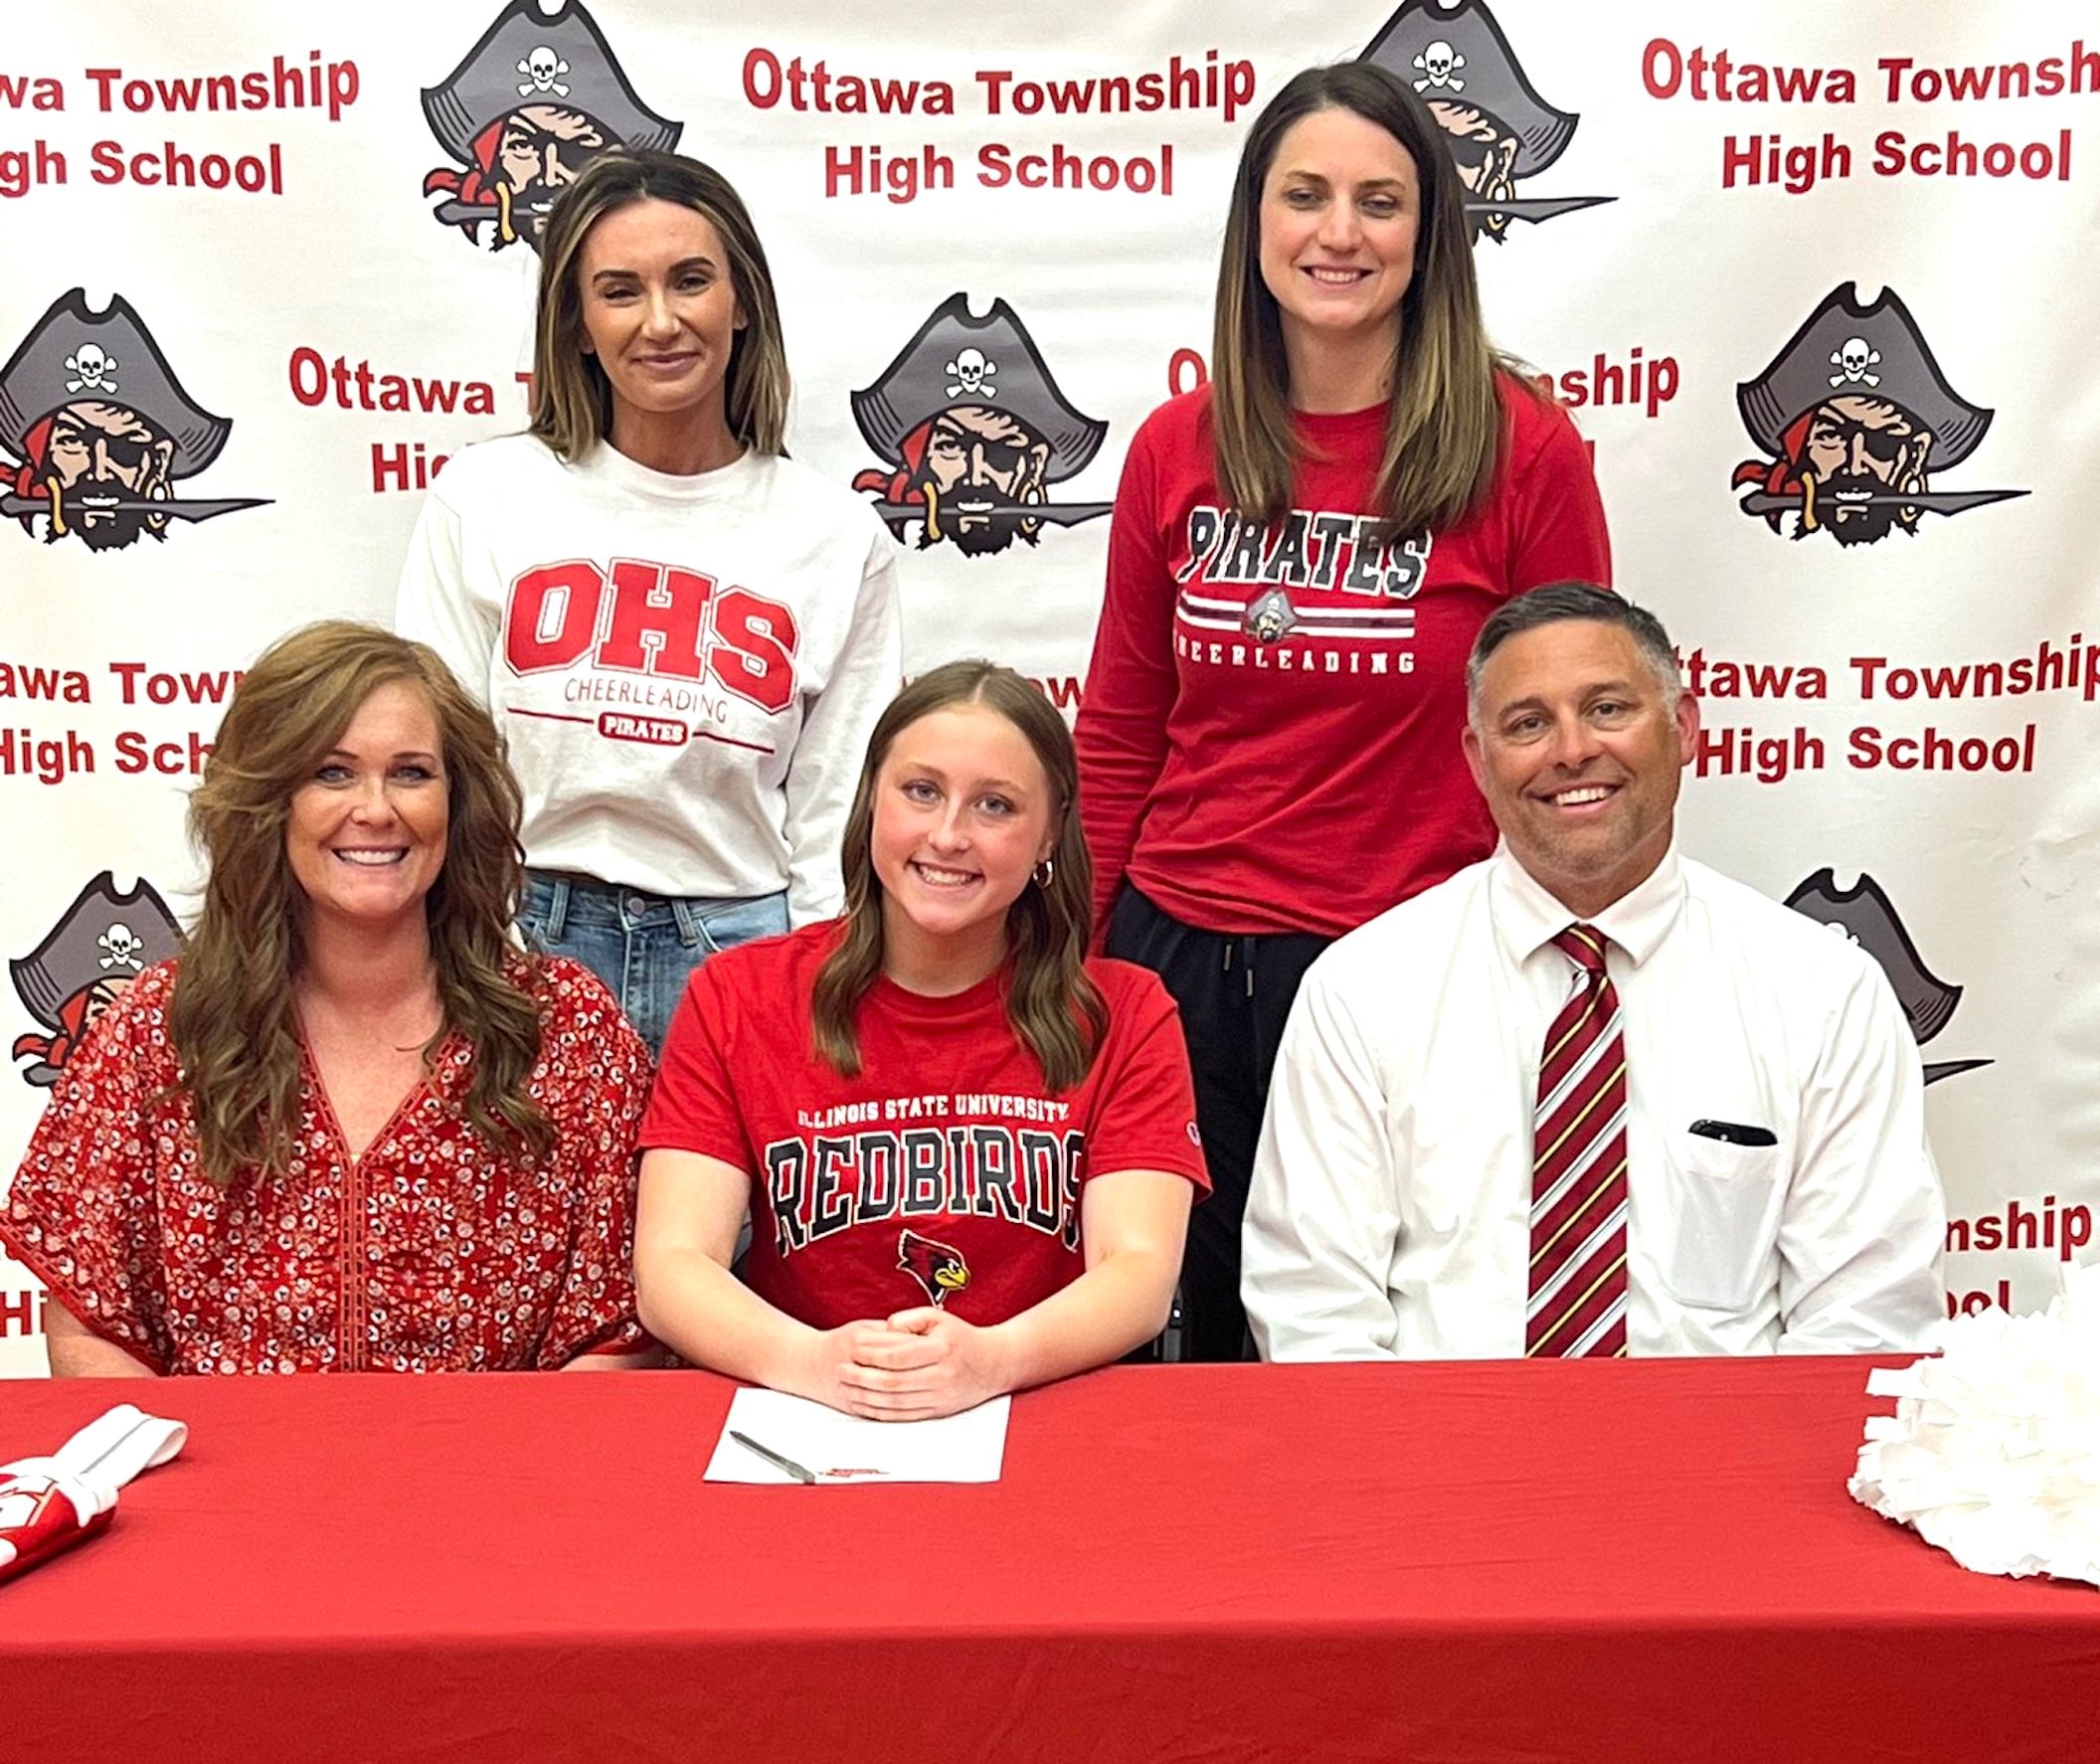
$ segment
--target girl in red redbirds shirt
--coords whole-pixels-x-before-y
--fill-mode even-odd
[[[1104,948],[1160,972],[1186,1023],[1214,1196],[1192,1222],[1183,1282],[1188,1359],[1241,1358],[1246,1328],[1239,1298],[1241,1217],[1276,1047],[1304,970],[1329,941],[1490,852],[1494,829],[1461,758],[1465,661],[1480,626],[1502,600],[1547,582],[1610,580],[1604,519],[1587,453],[1567,417],[1488,341],[1473,270],[1473,235],[1488,203],[1474,204],[1452,156],[1479,113],[1415,91],[1378,65],[1351,63],[1305,71],[1283,86],[1252,126],[1235,179],[1217,285],[1212,383],[1161,406],[1132,440],[1115,508],[1105,598],[1077,734]]]
[[[635,1266],[642,1316],[687,1360],[873,1419],[927,1419],[1113,1360],[1156,1334],[1168,1314],[1193,1196],[1207,1187],[1178,1013],[1157,977],[1140,968],[1089,956],[1091,868],[1076,813],[1077,762],[1061,716],[1015,672],[969,660],[924,674],[889,704],[873,734],[843,839],[843,917],[723,954],[695,972],[673,1019],[644,1131]],[[754,1230],[741,1281],[730,1271],[747,1206]]]

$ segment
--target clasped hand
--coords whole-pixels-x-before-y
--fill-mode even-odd
[[[882,1319],[851,1323],[816,1336],[817,1388],[806,1393],[846,1413],[879,1420],[920,1420],[958,1413],[1004,1392],[1007,1387],[996,1329],[974,1325],[934,1307],[919,1307]]]

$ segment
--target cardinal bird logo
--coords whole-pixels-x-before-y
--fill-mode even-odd
[[[964,1258],[956,1249],[905,1228],[900,1234],[898,1266],[918,1283],[934,1306],[943,1307],[948,1296],[966,1288],[971,1277]]]

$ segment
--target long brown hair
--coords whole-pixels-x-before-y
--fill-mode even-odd
[[[286,857],[286,829],[293,792],[310,780],[373,690],[392,683],[410,683],[428,698],[440,732],[449,810],[446,858],[425,901],[443,1022],[426,1057],[449,1029],[459,1029],[475,1049],[465,1113],[478,1132],[515,1150],[544,1151],[554,1136],[526,1087],[540,1048],[539,1008],[511,975],[521,962],[507,939],[522,882],[519,789],[500,753],[494,726],[434,650],[370,624],[331,619],[299,629],[264,651],[238,686],[189,806],[189,831],[209,863],[202,908],[183,953],[169,1015],[169,1033],[195,1110],[203,1170],[221,1185],[246,1166],[280,1175],[289,1165],[299,1111],[300,1049],[292,982],[302,963],[301,891]]]
[[[1387,131],[1407,153],[1416,168],[1422,203],[1411,278],[1396,315],[1394,371],[1385,444],[1373,497],[1388,540],[1455,525],[1488,496],[1500,455],[1503,425],[1496,383],[1497,369],[1510,372],[1523,390],[1537,396],[1516,363],[1496,355],[1484,328],[1464,208],[1465,191],[1439,125],[1415,92],[1381,66],[1353,61],[1306,70],[1289,81],[1266,105],[1248,134],[1236,174],[1220,264],[1214,322],[1211,419],[1220,484],[1242,516],[1267,524],[1290,508],[1298,459],[1280,312],[1260,269],[1263,189],[1284,135],[1301,119],[1321,109],[1346,109]]]
[[[643,200],[658,199],[691,209],[708,221],[722,241],[734,291],[745,325],[734,334],[725,385],[725,416],[731,434],[743,446],[763,454],[783,454],[789,391],[789,378],[777,299],[766,255],[748,211],[732,184],[711,166],[680,155],[626,148],[591,160],[553,204],[543,233],[535,325],[534,365],[528,430],[565,460],[579,460],[612,432],[612,390],[602,364],[584,349],[580,259],[586,238],[605,215]]]
[[[1037,1060],[1051,1092],[1069,1091],[1084,1079],[1108,1026],[1107,1006],[1082,965],[1091,932],[1092,870],[1077,811],[1078,770],[1072,739],[1062,716],[1041,693],[1011,669],[981,659],[945,663],[912,681],[881,714],[871,737],[841,845],[845,900],[842,938],[819,971],[813,991],[812,1027],[817,1053],[841,1076],[857,1076],[861,1067],[854,1011],[883,969],[882,887],[871,856],[873,806],[879,774],[898,735],[926,714],[962,705],[979,703],[1007,719],[1029,743],[1053,792],[1057,831],[1048,881],[1026,885],[1007,909],[1006,930],[1013,973],[1004,1004],[1011,1027]]]

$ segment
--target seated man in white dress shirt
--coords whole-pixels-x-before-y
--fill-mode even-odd
[[[1497,853],[1340,939],[1310,970],[1281,1043],[1245,1220],[1243,1298],[1265,1359],[1874,1351],[1924,1346],[1943,1313],[1944,1200],[1924,1132],[1920,1057],[1885,975],[1870,956],[1814,922],[1675,852],[1672,821],[1681,768],[1694,755],[1698,716],[1659,621],[1606,590],[1564,583],[1506,602],[1484,626],[1470,664],[1466,754],[1502,836]]]

